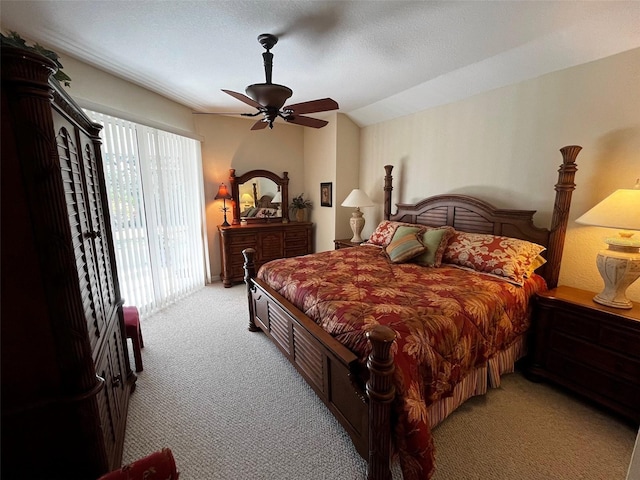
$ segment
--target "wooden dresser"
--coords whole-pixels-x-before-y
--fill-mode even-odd
[[[244,258],[241,252],[247,248],[254,248],[256,252],[255,259],[256,269],[271,260],[308,254],[312,252],[312,223],[306,222],[274,223],[260,223],[245,225],[218,226],[220,239],[222,270],[221,277],[225,287],[230,287],[235,283],[244,281]]]
[[[640,423],[640,305],[636,304],[629,310],[612,308],[597,304],[592,299],[595,293],[563,286],[538,294],[533,327],[531,356],[529,372],[533,380],[542,377],[553,381],[613,410],[637,424]]]
[[[1,253],[2,479],[93,479],[120,466],[129,395],[136,379],[129,364],[101,156],[99,130],[51,77],[56,65],[44,57],[26,50],[2,47],[2,106],[1,187],[2,249]]]

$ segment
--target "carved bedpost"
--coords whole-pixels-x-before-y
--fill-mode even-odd
[[[255,277],[256,273],[254,258],[256,250],[252,248],[248,248],[241,251],[245,259],[244,266],[245,274],[244,279],[246,286],[249,311],[249,321],[248,330],[253,332],[260,331],[259,327],[256,326],[254,320],[254,311],[252,298],[251,285],[252,284],[251,280]]]
[[[237,182],[237,178],[235,173],[235,169],[231,168],[233,169],[229,169],[229,183],[231,190],[231,194],[233,199],[239,198],[239,186]],[[240,207],[239,203],[232,200],[232,206],[231,208],[233,217],[232,222],[233,226],[239,224],[240,214]]]
[[[548,245],[548,254],[547,258],[549,271],[547,269],[546,276],[547,284],[550,289],[557,287],[565,237],[568,222],[572,193],[576,186],[574,180],[577,169],[575,161],[582,148],[582,146],[566,146],[560,149],[563,157],[563,163],[559,168],[558,183],[555,185],[556,195]]]
[[[392,164],[384,166],[385,171],[384,184],[384,219],[389,220],[391,214],[392,202],[391,196],[393,188],[392,183],[393,178],[391,174],[393,168]]]
[[[377,326],[366,334],[372,346],[372,351],[368,358],[367,365],[369,372],[369,379],[366,385],[366,390],[369,400],[369,443],[368,480],[388,480],[392,478],[390,468],[390,441],[391,435],[390,414],[391,404],[395,396],[395,389],[392,378],[394,370],[393,356],[390,350],[396,336],[393,330],[385,326]]]
[[[288,195],[289,187],[288,189],[289,182],[288,171],[283,172],[281,193],[282,199],[281,207],[282,223],[289,223],[289,202]]]

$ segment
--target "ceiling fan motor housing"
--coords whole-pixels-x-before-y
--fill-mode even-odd
[[[250,84],[245,90],[246,94],[255,101],[264,106],[267,107],[279,109],[283,106],[287,99],[291,97],[293,93],[291,89],[282,85],[267,83]]]

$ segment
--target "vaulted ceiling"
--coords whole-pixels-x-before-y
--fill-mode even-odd
[[[255,38],[263,32],[280,36],[274,49],[273,80],[294,90],[291,104],[328,96],[338,101],[341,111],[363,126],[471,96],[475,94],[640,47],[640,1],[412,1],[394,0],[326,1],[322,0],[144,1],[26,1],[1,0],[0,10],[3,33],[12,30],[57,52],[78,59],[202,112],[247,112],[247,106],[220,91],[224,88],[242,93],[248,84],[264,82],[262,47]]]

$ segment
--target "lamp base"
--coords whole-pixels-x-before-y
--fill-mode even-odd
[[[362,243],[361,233],[365,224],[365,218],[364,220],[363,215],[358,206],[355,211],[352,212],[352,216],[350,219],[350,226],[353,232],[353,236],[350,241],[353,243]]]
[[[229,209],[229,208],[225,206],[221,209],[223,212],[223,222],[221,225],[221,226],[226,227],[230,226],[227,219],[227,212]]]
[[[603,291],[596,295],[593,300],[600,304],[615,308],[625,309],[629,309],[633,308],[633,304],[626,296],[625,292],[628,287],[640,277],[640,248],[632,246],[609,245],[608,249],[599,251],[596,261],[598,269],[605,285]]]

